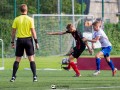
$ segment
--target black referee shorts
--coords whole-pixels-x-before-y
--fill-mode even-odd
[[[25,51],[28,57],[29,56],[34,55],[34,48],[33,41],[31,37],[26,37],[28,38],[17,38],[16,46],[16,50],[15,55],[19,57],[23,56],[24,52],[24,49]]]
[[[82,53],[85,49],[86,47],[87,46],[83,45],[79,48],[81,49],[77,49],[76,47],[73,48],[73,52],[71,53],[74,58],[78,58]]]

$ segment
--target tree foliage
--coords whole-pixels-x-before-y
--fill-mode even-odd
[[[46,14],[54,14],[58,13],[58,9],[57,4],[58,6],[58,0],[17,0],[16,1],[16,4],[14,2],[15,0],[0,0],[0,19],[1,17],[0,24],[0,38],[4,40],[4,43],[6,51],[9,51],[7,50],[10,45],[11,35],[11,28],[14,17],[14,15],[15,11],[13,10],[16,10],[16,14],[17,16],[20,15],[19,8],[19,6],[23,3],[27,4],[29,9],[29,13],[27,14],[33,14],[37,13]],[[106,24],[105,26],[105,30],[110,39],[110,40],[112,43],[113,47],[113,51],[114,53],[118,53],[120,46],[119,41],[120,43],[120,25],[119,23],[117,24]],[[61,8],[61,13],[68,14],[72,14],[72,3],[71,1],[73,0],[59,0],[61,1],[61,5],[60,10]],[[75,14],[81,14],[81,3],[80,5],[77,1],[79,0],[74,0],[75,6],[74,4],[75,8]],[[85,8],[85,3],[84,5],[84,10]],[[14,6],[14,5],[16,5],[16,9]],[[39,3],[37,2],[39,1]]]
[[[41,0],[40,5],[40,10],[42,14],[49,14],[58,13],[58,6],[57,8],[58,4],[58,0]],[[61,0],[60,3],[61,3],[60,8],[60,12],[63,13],[68,14],[72,14],[72,0]],[[80,14],[81,12],[81,5],[76,1],[78,0],[75,0],[74,4],[75,8],[75,14]]]
[[[105,31],[109,38],[112,44],[113,48],[112,54],[120,54],[119,50],[120,48],[120,23],[116,24],[107,23],[106,25],[105,23]]]

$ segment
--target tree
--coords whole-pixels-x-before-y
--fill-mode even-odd
[[[58,10],[57,6],[58,2],[57,1],[59,0],[40,0],[40,12],[43,14],[51,14],[55,13],[53,14],[58,13],[57,8]],[[67,14],[72,14],[72,1],[70,0],[61,0],[61,10],[62,8],[61,12]],[[81,12],[81,4],[78,3],[77,0],[73,0],[75,1],[75,6],[74,4],[75,8],[75,14],[80,14]]]

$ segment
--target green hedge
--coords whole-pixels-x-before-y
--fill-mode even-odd
[[[111,54],[116,55],[116,54],[120,54],[120,23],[116,24],[112,24],[108,23],[110,24],[105,24],[105,31],[107,35],[108,36],[111,43],[112,43],[113,49],[111,53]]]
[[[5,50],[7,50],[9,45],[10,45],[11,36],[11,32],[12,28],[11,29],[12,24],[12,20],[5,19],[1,19],[0,22],[0,38],[3,39],[4,43]]]

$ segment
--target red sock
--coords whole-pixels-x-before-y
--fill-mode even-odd
[[[76,74],[80,74],[80,73],[75,63],[74,62],[70,62],[70,64],[73,69],[76,73]]]
[[[70,62],[68,65],[68,69],[72,68],[71,67]]]

